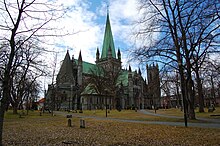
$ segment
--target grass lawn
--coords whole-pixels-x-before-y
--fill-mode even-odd
[[[114,110],[110,110],[107,114],[107,116],[111,118],[128,119],[134,120],[147,121],[171,121],[175,122],[182,121],[181,119],[173,119],[161,117],[150,115],[145,115],[138,112],[136,112],[133,110],[123,110],[119,112],[120,111]],[[83,113],[78,113],[78,115],[94,116],[99,117],[105,117],[106,115],[106,111],[104,110],[84,110]]]
[[[70,142],[74,145],[133,145],[193,145],[219,145],[220,141],[220,129],[198,128],[189,128],[169,126],[157,125],[142,124],[132,123],[126,123],[111,121],[88,119],[86,119],[86,128],[84,129],[79,128],[79,118],[72,118],[73,126],[71,127],[67,127],[67,118],[60,116],[52,116],[48,113],[44,113],[41,117],[38,111],[30,112],[28,116],[23,116],[20,119],[18,115],[12,115],[11,111],[6,113],[4,124],[3,137],[3,141],[5,145],[19,145],[23,146],[38,145],[62,145],[63,142]],[[121,116],[129,118],[129,117],[138,116],[137,112],[129,113],[133,111],[121,112],[116,112],[115,114],[111,113],[109,116],[121,117]],[[97,115],[106,116],[100,110],[100,113],[96,112]],[[85,114],[91,114],[85,112]]]

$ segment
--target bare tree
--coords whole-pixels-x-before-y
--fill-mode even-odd
[[[105,72],[104,68],[100,67],[96,67],[94,68],[90,68],[90,71],[89,69],[90,74],[87,78],[86,82],[84,86],[85,87],[90,83],[91,83],[91,87],[94,89],[96,93],[100,95],[104,95],[105,94],[104,89],[106,88],[106,84],[104,83],[106,83]]]
[[[31,102],[35,99],[37,99],[38,95],[41,90],[40,88],[40,84],[38,83],[36,79],[39,77],[37,76],[35,77],[28,77],[25,82],[25,93],[24,93],[22,101],[19,103],[23,105],[25,101],[26,105],[26,112],[27,116],[29,114],[29,110],[31,107],[30,108]]]
[[[24,95],[25,95],[29,88],[29,87],[26,86],[26,83],[29,79],[29,82],[35,82],[37,81],[35,80],[44,74],[42,61],[40,60],[39,59],[42,49],[38,47],[35,41],[27,40],[29,41],[24,42],[23,45],[16,49],[15,58],[13,64],[11,76],[11,87],[12,89],[10,95],[10,102],[13,108],[13,113],[17,115],[17,111],[18,107],[23,99]],[[8,62],[4,62],[5,65]],[[19,41],[17,42],[21,42],[23,41]]]
[[[218,2],[205,0],[199,1],[187,1],[175,0],[177,1],[163,0],[156,1],[150,0],[140,0],[140,3],[143,16],[139,24],[144,27],[138,31],[138,35],[144,36],[145,40],[149,41],[149,36],[151,36],[150,42],[145,46],[138,49],[134,51],[135,57],[139,57],[142,61],[156,60],[161,62],[165,64],[165,65],[169,64],[174,67],[177,66],[180,75],[181,87],[181,92],[183,99],[185,107],[184,114],[186,120],[186,110],[188,107],[188,114],[190,119],[195,119],[194,105],[195,93],[194,86],[194,82],[192,76],[192,69],[193,63],[192,59],[196,49],[198,53],[198,46],[202,44],[202,46],[209,44],[213,45],[215,43],[213,38],[218,39],[219,35],[218,28],[219,30],[219,15],[217,15],[219,12],[219,6]],[[207,47],[204,53],[212,47]],[[152,37],[156,33],[158,37]]]
[[[218,89],[219,87],[220,80],[219,79],[220,75],[219,68],[219,62],[214,61],[210,61],[205,63],[206,66],[202,73],[204,79],[203,84],[203,85],[205,89],[204,93],[205,95],[204,97],[210,102],[206,102],[206,106],[216,105],[216,100],[217,96],[219,93]]]
[[[5,110],[7,106],[13,84],[13,74],[15,71],[13,66],[15,62],[16,58],[17,49],[21,47],[27,41],[31,39],[34,40],[40,41],[39,37],[50,36],[56,35],[53,33],[53,28],[46,26],[51,22],[56,20],[62,17],[66,12],[66,8],[65,11],[62,5],[57,5],[52,1],[39,2],[36,0],[27,1],[25,0],[10,1],[4,0],[0,0],[0,11],[1,15],[0,22],[1,20],[0,28],[1,32],[0,41],[6,41],[8,45],[7,51],[6,49],[7,55],[6,59],[4,66],[2,75],[3,85],[3,96],[1,100],[0,109],[0,145],[2,145],[2,134],[3,122]],[[18,38],[24,38],[21,40]]]
[[[114,71],[106,69],[100,66],[96,66],[98,67],[92,68],[90,69],[90,73],[91,73],[87,79],[87,82],[85,83],[90,83],[91,87],[95,90],[98,95],[104,95],[108,94],[109,97],[112,97],[113,105],[115,108],[115,100],[118,89],[118,85],[119,86],[121,82],[119,82],[118,77],[119,77],[121,73],[120,70],[116,70]]]
[[[160,76],[161,78],[161,89],[164,93],[164,95],[166,95],[168,99],[171,99],[171,96],[175,97],[176,101],[176,106],[181,107],[179,106],[183,106],[181,104],[181,100],[179,96],[179,80],[177,75],[178,74],[172,71],[174,70],[169,71],[165,69],[164,70],[161,74]]]

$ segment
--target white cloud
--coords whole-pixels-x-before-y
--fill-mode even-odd
[[[64,58],[67,49],[69,50],[70,54],[70,56],[74,55],[74,59],[75,57],[77,59],[80,51],[80,49],[82,53],[82,57],[83,61],[92,62],[90,63],[95,63],[95,58],[96,48],[100,46],[101,42],[102,35],[100,25],[96,23],[97,15],[96,13],[88,10],[89,6],[89,4],[84,1],[79,1],[72,3],[70,2],[72,1],[65,1],[65,5],[68,6],[67,2],[72,7],[71,11],[68,12],[66,17],[64,19],[60,19],[57,23],[58,24],[51,24],[53,25],[57,25],[62,28],[66,28],[62,30],[64,31],[63,32],[67,31],[71,32],[72,31],[77,32],[76,34],[67,36],[54,38],[49,40],[53,44],[57,44],[52,48],[59,52],[57,60],[56,74],[57,74],[61,64],[60,63]],[[53,57],[50,57],[50,61],[53,60]]]
[[[84,61],[93,62],[94,62],[93,57],[92,59],[93,54],[90,54],[91,50],[96,50],[96,48],[100,43],[100,27],[95,21],[97,17],[95,13],[88,10],[89,6],[85,1],[77,1],[79,2],[75,3],[77,5],[74,5],[70,2],[69,2],[73,8],[72,11],[68,12],[67,17],[64,18],[66,19],[61,19],[59,23],[65,27],[65,31],[70,31],[74,30],[74,32],[78,32],[76,34],[59,38],[56,39],[55,42],[64,46],[66,46],[66,48],[71,48],[74,50],[70,51],[70,52],[76,56],[74,57],[78,57],[79,51],[81,50],[83,55],[84,54],[85,54],[89,55],[85,57],[83,56]],[[66,0],[65,3],[66,5]]]

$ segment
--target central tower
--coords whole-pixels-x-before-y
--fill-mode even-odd
[[[100,56],[99,50],[97,47],[96,58],[96,64],[99,66],[103,67],[105,70],[110,71],[117,71],[121,70],[121,56],[120,49],[118,49],[117,55],[117,59],[116,56],[113,36],[112,34],[110,21],[109,16],[109,12],[107,12],[107,16],[105,30],[103,42],[102,48],[101,57]]]

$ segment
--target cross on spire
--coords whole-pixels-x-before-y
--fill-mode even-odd
[[[107,1],[107,14],[109,14],[109,3]]]

